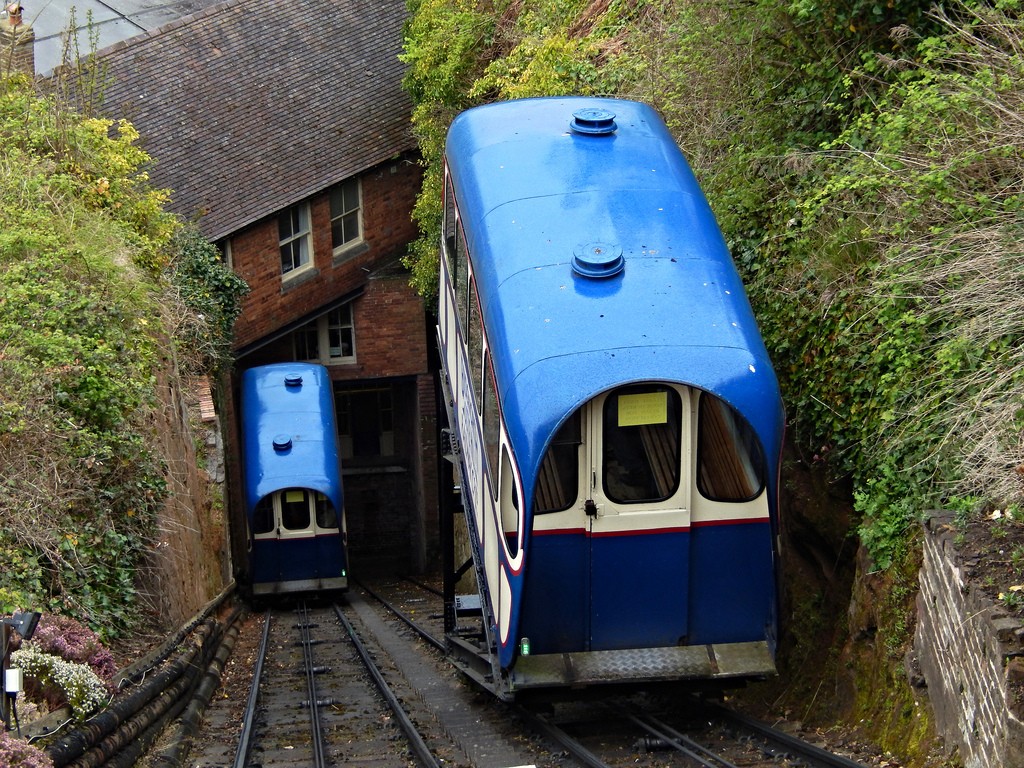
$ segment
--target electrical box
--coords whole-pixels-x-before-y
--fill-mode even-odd
[[[24,688],[23,670],[19,668],[10,668],[5,671],[5,692],[8,694],[17,694],[22,692]]]

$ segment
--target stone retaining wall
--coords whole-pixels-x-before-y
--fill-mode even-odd
[[[919,575],[918,620],[914,648],[934,712],[937,732],[943,737],[949,754],[958,751],[965,768],[1021,768],[1024,764],[1024,722],[1010,686],[1024,687],[1024,624],[1009,616],[982,591],[980,586],[967,583],[954,546],[953,516],[935,513],[925,524],[923,565]]]

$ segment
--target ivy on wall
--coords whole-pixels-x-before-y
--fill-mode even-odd
[[[919,510],[989,498],[995,503],[1019,503],[1022,488],[1013,467],[1024,464],[1018,437],[1020,372],[1019,266],[1020,150],[1021,47],[1017,0],[961,2],[942,15],[920,0],[715,4],[654,0],[640,3],[547,1],[483,4],[414,1],[406,39],[407,83],[416,103],[416,129],[424,140],[427,178],[417,211],[424,235],[410,258],[418,289],[433,294],[440,215],[440,155],[446,126],[457,111],[483,101],[560,93],[616,95],[644,99],[661,110],[705,188],[746,283],[784,388],[793,443],[806,459],[853,480],[861,537],[877,567],[885,568],[910,541]]]
[[[154,409],[160,407],[155,370],[180,351],[183,358],[201,336],[210,351],[225,350],[243,286],[164,208],[168,193],[151,188],[144,169],[151,159],[137,145],[138,134],[130,124],[83,116],[54,96],[37,93],[33,83],[18,76],[0,78],[0,326],[0,538],[0,613],[22,608],[73,615],[110,637],[126,631],[137,618],[135,577],[154,535],[156,514],[167,493],[169,470],[154,439]],[[208,366],[216,354],[201,357]]]

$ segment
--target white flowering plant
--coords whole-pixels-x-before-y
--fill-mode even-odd
[[[12,666],[22,669],[26,677],[34,678],[42,688],[56,688],[61,691],[76,720],[83,721],[106,704],[108,696],[107,687],[101,678],[86,664],[69,661],[54,655],[46,653],[34,647],[32,643],[27,642],[11,655]]]

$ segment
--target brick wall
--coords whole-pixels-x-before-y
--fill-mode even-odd
[[[942,736],[949,752],[959,751],[964,768],[1014,768],[1024,765],[1024,729],[1019,712],[1010,711],[1007,694],[1009,676],[1019,680],[1024,676],[1024,627],[1021,622],[1006,615],[978,587],[967,582],[957,560],[949,516],[936,515],[927,521],[924,542],[924,558],[919,577],[918,620],[914,645],[916,660],[925,679],[938,733]]]
[[[417,297],[408,283],[408,276],[405,272],[392,275],[375,276],[367,282],[365,293],[353,303],[353,319],[356,336],[356,357],[359,362],[352,368],[357,377],[371,376],[388,377],[423,373],[427,371],[427,341],[428,331],[422,300]],[[342,370],[348,366],[337,366]]]
[[[410,286],[407,273],[393,271],[363,276],[363,293],[351,301],[355,343],[355,361],[328,366],[332,380],[340,382],[421,375],[428,372],[428,344],[433,343],[433,334],[429,328],[423,302]],[[291,338],[286,336],[259,348],[244,358],[244,368],[292,359],[293,352]]]
[[[382,165],[361,177],[363,242],[355,256],[335,263],[331,245],[329,197],[326,193],[309,199],[314,267],[297,282],[281,282],[278,226],[276,215],[232,237],[232,266],[251,286],[234,334],[236,351],[253,344],[254,350],[239,361],[239,369],[292,359],[291,337],[274,335],[347,295],[355,295],[351,302],[355,341],[355,362],[328,366],[328,370],[337,387],[388,386],[395,397],[395,434],[398,455],[382,460],[345,465],[344,482],[353,572],[423,572],[437,561],[436,426],[434,383],[429,346],[435,337],[428,325],[423,301],[415,294],[399,261],[408,243],[418,235],[410,215],[420,183],[419,167],[404,160]],[[235,528],[244,531],[240,509],[233,509]],[[244,551],[236,541],[234,550],[239,563],[244,562]],[[229,465],[238,474],[237,455]],[[236,479],[231,490],[241,492]]]
[[[420,184],[420,171],[418,165],[405,160],[396,160],[374,169],[361,177],[364,246],[356,256],[335,265],[331,243],[329,198],[325,192],[310,199],[313,270],[294,281],[282,283],[277,216],[272,216],[231,237],[232,268],[249,284],[251,291],[244,301],[241,316],[235,325],[235,347],[241,348],[304,316],[313,310],[365,284],[369,274],[397,260],[404,254],[406,245],[419,234],[410,215]]]
[[[34,51],[35,33],[31,23],[26,23],[20,10],[16,15],[0,20],[0,49],[3,53],[3,57],[0,61],[0,74],[7,75],[18,71],[31,77],[35,76],[35,62]]]

